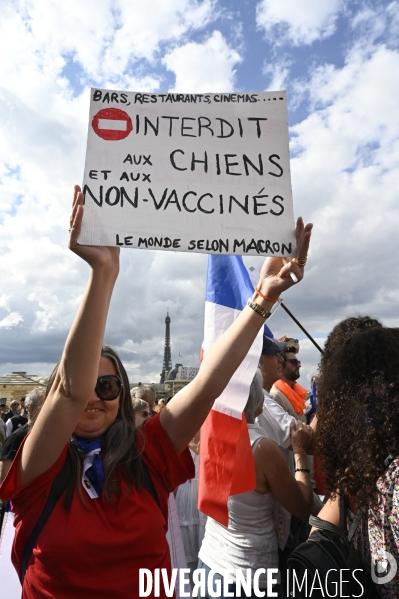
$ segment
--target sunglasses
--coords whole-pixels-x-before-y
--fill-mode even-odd
[[[301,365],[301,361],[297,359],[285,359],[286,362],[290,362],[295,366]]]
[[[105,375],[97,378],[97,382],[95,387],[95,391],[100,400],[108,401],[115,400],[119,395],[123,386],[122,382],[119,376],[115,375]]]

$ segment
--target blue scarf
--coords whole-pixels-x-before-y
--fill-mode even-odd
[[[101,458],[99,454],[105,445],[104,438],[94,439],[91,440],[78,437],[75,437],[72,442],[76,444],[81,449],[84,454],[84,460],[82,472],[82,484],[89,496],[93,499],[97,498],[101,495],[104,482],[104,472]]]

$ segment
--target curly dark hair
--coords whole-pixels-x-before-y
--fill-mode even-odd
[[[318,387],[318,401],[317,452],[321,458],[327,492],[332,495],[346,496],[354,500],[362,510],[375,506],[378,495],[375,483],[386,467],[384,461],[388,455],[395,457],[399,455],[399,330],[373,326],[352,336],[331,354],[322,369]]]
[[[376,327],[382,328],[382,324],[378,319],[365,315],[357,315],[359,316],[349,317],[339,322],[332,330],[328,336],[325,344],[322,357],[319,366],[320,371],[328,361],[333,353],[342,346],[343,342],[347,340],[348,338],[361,331]]]

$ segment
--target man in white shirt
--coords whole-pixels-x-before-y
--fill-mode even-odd
[[[291,422],[295,422],[297,426],[308,426],[305,424],[299,423],[297,419],[282,408],[271,396],[269,392],[276,381],[281,378],[284,360],[280,352],[284,350],[286,343],[269,338],[264,335],[263,340],[263,344],[259,367],[262,373],[263,383],[264,399],[263,412],[257,419],[257,423],[264,429],[268,437],[277,444],[285,457],[291,472],[294,476],[294,463],[291,449],[290,430]],[[320,507],[317,496],[315,497],[313,514],[315,514]],[[310,426],[315,432],[317,420],[315,417]]]
[[[308,427],[286,412],[271,396],[269,392],[275,382],[281,378],[284,360],[281,353],[287,344],[269,338],[264,335],[262,351],[259,366],[262,373],[264,397],[263,413],[257,417],[257,422],[265,431],[268,437],[279,446],[293,475],[295,466],[291,449],[290,428],[292,421],[298,426]],[[307,521],[292,517],[286,510],[279,505],[279,514],[277,520],[279,524],[277,530],[280,552],[280,559],[279,566],[283,582],[285,579],[283,573],[287,571],[287,558],[294,547],[306,540],[309,531]],[[312,515],[316,515],[322,506],[318,496],[314,494]]]
[[[263,342],[262,352],[259,364],[263,379],[264,401],[263,411],[257,420],[258,424],[264,429],[268,437],[278,445],[285,456],[290,469],[293,473],[293,467],[292,452],[287,451],[291,444],[290,437],[290,428],[291,422],[296,420],[293,416],[289,415],[285,410],[272,399],[269,392],[275,382],[281,378],[284,360],[280,353],[284,350],[286,344],[269,338],[264,335]]]

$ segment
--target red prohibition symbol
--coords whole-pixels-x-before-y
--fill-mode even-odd
[[[94,117],[92,121],[92,127],[96,134],[103,139],[115,141],[116,140],[121,140],[125,138],[129,135],[133,128],[132,122],[130,116],[122,110],[115,108],[107,108],[99,111]]]

